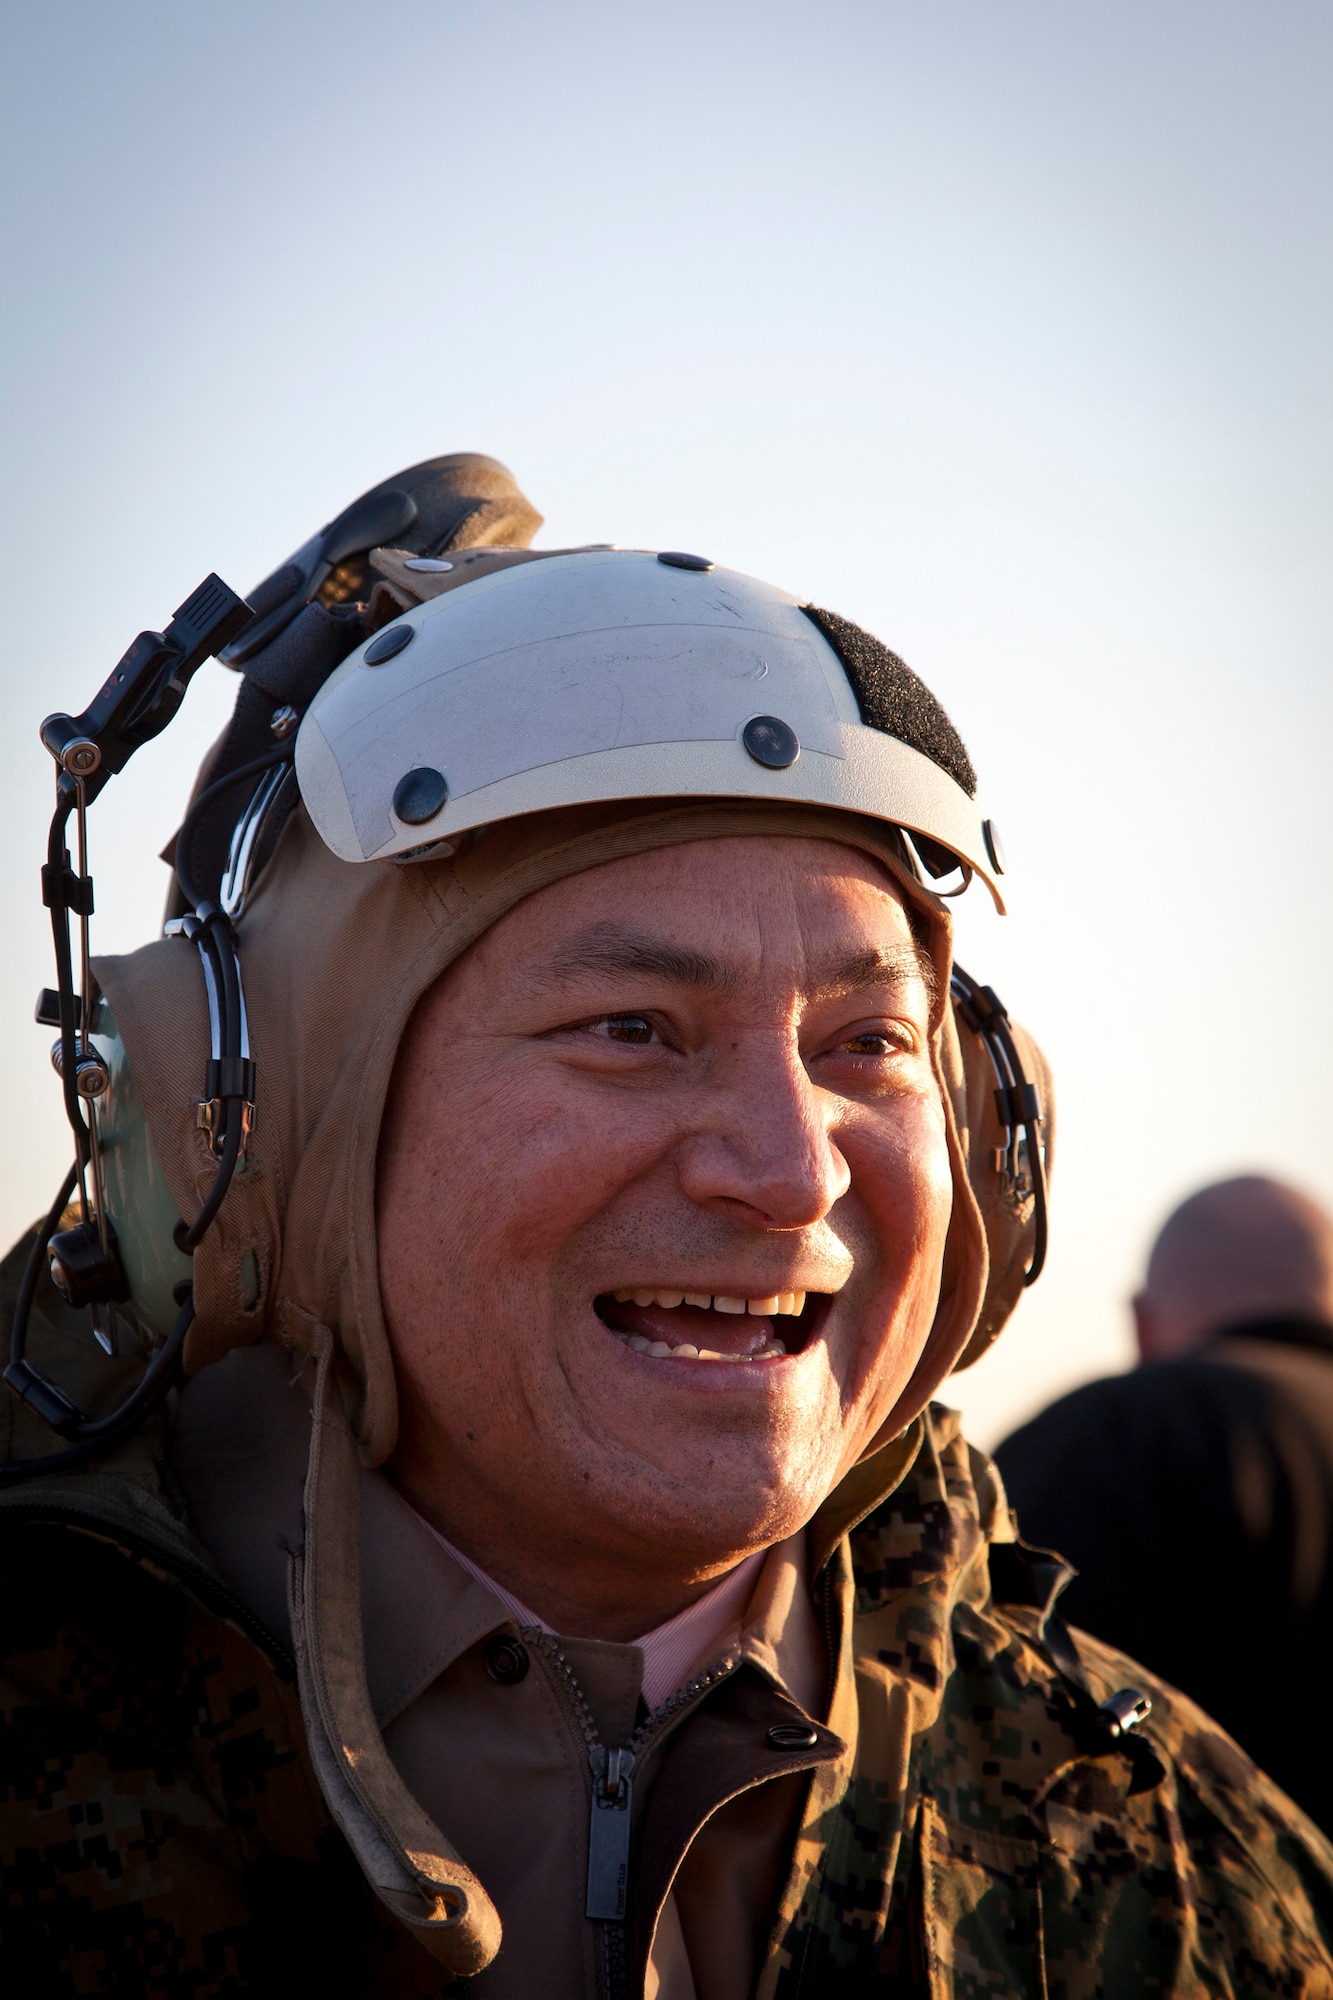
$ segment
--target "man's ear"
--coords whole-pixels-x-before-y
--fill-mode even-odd
[[[1130,1303],[1135,1323],[1136,1341],[1140,1363],[1145,1363],[1161,1358],[1161,1333],[1151,1301],[1144,1292],[1135,1293]]]

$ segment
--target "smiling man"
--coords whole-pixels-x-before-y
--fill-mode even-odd
[[[933,1394],[993,1339],[1043,1255],[1050,1084],[1034,1046],[953,963],[948,893],[979,877],[999,902],[999,848],[962,741],[897,656],[847,622],[689,554],[526,548],[532,512],[491,460],[433,461],[357,504],[407,543],[358,551],[342,516],[258,590],[237,712],[177,842],[173,935],[98,967],[92,1037],[108,1068],[98,1136],[126,1294],[98,1322],[110,1360],[44,1274],[40,1234],[5,1265],[36,1366],[102,1408],[172,1325],[171,1284],[193,1285],[179,1393],[111,1453],[55,1458],[33,1408],[12,1405],[3,1476],[4,1972],[14,1992],[365,1995],[368,2000],[787,2000],[831,1994],[1330,1994],[1333,1855],[1310,1825],[1192,1705],[1058,1620],[1059,1560],[1021,1545],[998,1478]]]
[[[743,1561],[799,1532],[886,1422],[917,1366],[936,1311],[953,1192],[943,1109],[930,1055],[934,966],[914,941],[899,890],[870,857],[824,839],[724,838],[611,862],[544,890],[501,919],[421,1003],[403,1046],[386,1127],[379,1186],[381,1280],[403,1408],[394,1465],[401,1488],[428,1519],[559,1630],[625,1642],[671,1617]],[[456,1133],[467,1133],[467,1172],[459,1174]]]

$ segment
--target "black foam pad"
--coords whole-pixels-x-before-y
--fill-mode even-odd
[[[844,618],[808,603],[801,607],[837,653],[855,694],[863,721],[923,753],[953,778],[972,797],[976,796],[977,778],[968,753],[952,722],[931,692],[911,669],[877,638]]]

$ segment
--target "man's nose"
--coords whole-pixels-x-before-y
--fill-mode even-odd
[[[834,1137],[839,1099],[814,1087],[795,1048],[735,1053],[708,1099],[708,1110],[700,1128],[683,1141],[677,1153],[681,1190],[701,1205],[720,1208],[766,1228],[806,1228],[822,1219],[848,1189],[852,1175]]]

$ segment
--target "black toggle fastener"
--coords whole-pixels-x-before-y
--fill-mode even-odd
[[[1138,1728],[1151,1715],[1152,1705],[1150,1697],[1137,1689],[1127,1688],[1115,1693],[1100,1705],[1099,1712],[1109,1733],[1116,1739]]]

